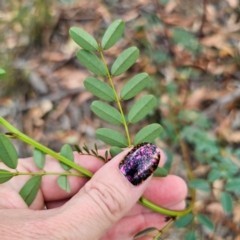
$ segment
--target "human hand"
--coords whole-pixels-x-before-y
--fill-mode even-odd
[[[60,189],[57,184],[57,176],[43,176],[41,188],[29,209],[18,193],[22,187],[30,177],[28,176],[20,176],[12,178],[10,181],[0,185],[0,210],[1,214],[0,225],[1,239],[68,239],[95,240],[99,239],[104,240],[131,240],[135,234],[149,227],[155,227],[160,229],[166,224],[164,216],[157,213],[136,203],[142,194],[155,204],[172,209],[179,210],[185,207],[184,199],[187,193],[186,185],[183,180],[176,176],[170,175],[164,178],[147,178],[144,182],[134,187],[119,170],[119,163],[130,150],[125,150],[106,164],[91,156],[83,156],[75,153],[75,162],[87,169],[95,173],[92,179],[83,178],[69,177],[71,188],[71,194]],[[19,160],[18,171],[38,172],[39,171],[33,162],[32,158]],[[50,172],[62,172],[64,171],[56,160],[48,156],[45,165],[45,171]],[[164,154],[160,151],[161,159],[159,165],[162,167],[165,161]],[[147,240],[152,238],[145,237],[140,240]],[[45,205],[48,210],[43,210]],[[0,168],[4,168],[1,164]]]

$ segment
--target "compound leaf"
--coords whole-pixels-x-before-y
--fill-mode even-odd
[[[69,180],[67,176],[63,175],[61,176],[59,176],[57,180],[58,186],[62,189],[69,193],[71,192]]]
[[[0,159],[4,164],[10,168],[14,169],[17,167],[18,161],[18,157],[17,152],[15,148],[11,142],[6,136],[2,135],[0,135]]]
[[[75,42],[84,49],[90,51],[97,51],[98,49],[98,44],[96,40],[87,32],[82,29],[75,27],[71,27],[69,31],[69,33],[71,37],[74,41]]]
[[[226,213],[231,213],[233,209],[233,207],[232,198],[230,194],[225,192],[222,192],[220,196],[220,201],[223,208]]]
[[[115,98],[114,93],[112,89],[109,85],[102,81],[96,78],[92,77],[89,77],[85,79],[84,84],[85,88],[93,94],[98,97],[104,100],[109,101],[114,101]]]
[[[112,66],[111,70],[111,74],[115,76],[117,76],[121,74],[130,68],[134,63],[137,59],[139,55],[139,50],[135,47],[131,47],[123,51],[115,61]]]
[[[114,147],[116,146],[110,148],[110,154],[112,158],[114,157],[123,151],[124,150],[118,147]]]
[[[198,189],[204,191],[208,192],[210,191],[210,187],[208,182],[206,180],[202,179],[194,179],[189,182],[189,187],[192,188]]]
[[[177,228],[181,228],[185,227],[192,221],[194,216],[192,215],[194,214],[190,213],[185,215],[181,217],[180,217],[175,221],[175,225]]]
[[[101,45],[103,49],[107,50],[108,49],[111,47],[119,40],[123,33],[125,28],[125,25],[123,21],[121,20],[116,20],[109,26],[103,36]]]
[[[43,169],[44,168],[46,156],[45,153],[40,150],[36,148],[34,148],[33,157],[34,162],[36,166],[40,169]]]
[[[130,110],[129,114],[128,115],[128,120],[130,123],[134,123],[137,122],[146,116],[152,109],[156,104],[156,98],[152,95],[147,95],[143,97],[134,104]]]
[[[82,49],[77,52],[77,57],[80,62],[88,69],[92,72],[99,76],[107,76],[107,72],[106,69],[101,61],[97,56],[90,52]]]
[[[122,119],[121,115],[118,110],[108,104],[101,101],[93,101],[90,108],[96,115],[104,120],[113,124],[119,125],[122,124]]]
[[[68,144],[64,144],[66,145],[63,145],[60,151],[60,155],[64,157],[73,162],[74,162],[74,157],[72,149],[70,145]],[[60,162],[61,167],[65,170],[68,170],[72,168],[66,164],[62,162]]]
[[[205,215],[201,214],[197,214],[197,218],[199,222],[203,225],[207,227],[211,230],[214,231],[215,227],[213,223],[209,217]]]
[[[138,132],[134,138],[134,145],[136,145],[143,142],[152,142],[159,136],[163,129],[162,129],[161,125],[154,123],[146,126]]]
[[[96,133],[97,138],[109,145],[116,146],[122,148],[127,147],[128,145],[127,139],[120,133],[114,130],[106,128],[101,128],[97,130]]]
[[[0,184],[3,183],[4,183],[10,180],[13,176],[9,171],[2,169],[0,169]]]
[[[25,183],[25,184],[22,188],[19,193],[20,195],[29,207],[31,205],[35,198],[36,197],[41,185],[41,180],[42,180],[41,176],[35,176],[31,178]]]
[[[141,91],[148,83],[150,79],[149,75],[146,73],[141,73],[135,76],[126,83],[121,91],[120,96],[123,100],[127,100],[133,97]]]

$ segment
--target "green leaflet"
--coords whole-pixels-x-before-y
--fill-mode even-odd
[[[68,159],[73,162],[74,162],[74,157],[72,149],[70,145],[68,144],[64,144],[66,145],[63,145],[60,151],[60,155]],[[70,170],[71,168],[71,167],[62,162],[60,162],[61,167],[65,170]]]
[[[181,228],[185,227],[192,221],[194,217],[192,213],[190,213],[185,215],[181,217],[180,217],[175,221],[175,225],[177,228]]]
[[[138,132],[134,138],[134,145],[136,145],[143,142],[153,142],[161,133],[163,129],[162,129],[161,125],[155,123],[146,126]]]
[[[6,75],[6,74],[5,70],[0,68],[0,79],[4,78]]]
[[[154,171],[154,175],[152,176],[157,177],[166,177],[168,175],[168,171],[165,169],[160,167],[156,167],[158,168]]]
[[[111,87],[109,85],[102,81],[96,78],[92,77],[89,77],[85,79],[84,84],[85,88],[93,94],[98,97],[104,100],[109,101],[113,101],[115,100],[115,96],[113,91]]]
[[[225,189],[228,191],[239,192],[240,190],[239,188],[240,184],[240,179],[238,178],[234,179],[228,180],[225,186]]]
[[[98,49],[98,44],[96,40],[87,32],[82,29],[75,27],[71,27],[69,31],[69,33],[71,37],[74,41],[75,42],[84,49],[90,51],[97,51]]]
[[[59,176],[57,180],[58,186],[62,189],[69,193],[71,192],[71,190],[69,180],[67,176],[63,175],[61,176]]]
[[[13,176],[9,171],[2,169],[0,169],[0,184],[3,183],[4,183],[10,180]]]
[[[131,123],[133,123],[137,122],[146,116],[153,108],[156,104],[156,98],[152,95],[147,95],[143,97],[134,104],[130,110],[128,116],[128,121]]]
[[[103,49],[107,50],[108,49],[111,47],[119,40],[123,33],[125,28],[125,25],[123,21],[121,20],[116,20],[109,26],[103,36],[101,45]]]
[[[106,103],[99,101],[93,101],[90,108],[96,115],[104,120],[113,124],[120,125],[122,124],[122,119],[121,115],[118,111],[118,110]]]
[[[107,76],[107,72],[106,69],[101,61],[97,56],[90,52],[82,49],[77,52],[77,57],[80,62],[88,69],[92,72],[99,76]]]
[[[226,213],[231,213],[233,209],[233,207],[232,198],[230,194],[225,192],[222,192],[220,196],[220,201],[223,208]]]
[[[36,197],[41,185],[41,180],[42,180],[41,176],[35,176],[31,178],[25,183],[25,184],[22,188],[19,193],[28,206],[30,206]]]
[[[202,179],[194,179],[189,182],[189,187],[192,188],[198,189],[204,191],[208,192],[210,191],[210,187],[208,182],[206,180]]]
[[[111,148],[110,149],[110,154],[112,158],[114,157],[123,151],[124,150],[118,147],[113,147]]]
[[[115,76],[116,76],[120,75],[131,67],[137,59],[139,55],[139,50],[135,47],[130,47],[122,52],[115,61],[112,66],[111,70],[111,74]]]
[[[109,145],[116,146],[122,148],[127,147],[128,145],[127,139],[120,133],[114,130],[106,128],[101,128],[97,130],[96,133],[97,138]]]
[[[215,169],[212,169],[208,174],[208,180],[209,182],[213,182],[218,179],[219,179],[221,175],[219,171]]]
[[[144,236],[153,231],[160,231],[156,228],[152,227],[153,228],[148,228],[138,233],[134,236],[134,239],[136,239]]]
[[[45,153],[40,150],[36,148],[34,148],[33,157],[34,162],[36,166],[40,169],[43,169],[44,168],[46,156]]]
[[[17,167],[18,161],[18,156],[15,148],[9,139],[4,135],[0,135],[0,147],[1,151],[0,152],[0,159],[4,164],[10,168],[14,169]]]
[[[133,97],[141,91],[148,83],[150,79],[149,75],[146,73],[142,73],[135,76],[126,83],[121,91],[120,95],[121,99],[126,100],[127,100]]]
[[[214,231],[215,227],[213,223],[209,217],[203,214],[197,214],[197,216],[196,216],[199,222],[203,225],[207,227],[211,230]]]
[[[197,239],[195,233],[196,232],[190,231],[186,234],[186,235],[184,239],[185,240],[196,240]]]

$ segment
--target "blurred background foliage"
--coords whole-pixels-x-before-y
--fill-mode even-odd
[[[182,160],[184,154],[188,154],[194,175],[206,188],[201,188],[199,182],[190,183],[190,186],[201,190],[197,192],[197,199],[194,209],[195,214],[200,213],[207,214],[212,220],[215,226],[215,232],[199,224],[199,220],[193,221],[188,225],[188,229],[194,229],[200,239],[240,239],[239,173],[240,161],[240,152],[239,148],[240,134],[240,9],[238,0],[140,0],[133,1],[113,0],[79,1],[75,0],[31,0],[0,0],[0,67],[6,69],[7,75],[0,83],[0,115],[7,118],[10,122],[31,137],[57,151],[65,143],[94,146],[95,141],[102,148],[104,144],[96,140],[94,133],[96,128],[109,126],[92,114],[89,107],[94,97],[84,89],[83,80],[91,74],[76,60],[75,53],[78,48],[69,37],[68,31],[71,26],[77,26],[83,28],[99,40],[107,27],[112,21],[119,18],[126,22],[124,37],[113,47],[106,52],[107,63],[110,65],[125,48],[135,45],[140,49],[140,57],[136,63],[127,73],[115,78],[116,88],[121,89],[125,82],[137,73],[146,72],[152,77],[146,91],[138,95],[135,100],[148,92],[155,95],[158,100],[158,105],[146,119],[136,126],[130,127],[132,136],[145,125],[154,122],[162,124],[164,131],[156,143],[165,150],[168,157],[166,168],[172,173],[179,175],[188,181],[185,166]],[[177,231],[173,229],[166,234],[166,239],[184,239],[186,228]],[[20,156],[25,157],[32,153],[32,149],[16,142]],[[122,104],[126,112],[133,103],[131,99]],[[233,205],[232,209],[226,209],[223,199],[227,199],[227,206]],[[224,198],[227,193],[231,198]],[[183,140],[185,148],[180,145]]]

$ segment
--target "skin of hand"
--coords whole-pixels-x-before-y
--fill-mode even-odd
[[[78,239],[85,240],[132,240],[134,235],[143,230],[150,227],[155,227],[161,230],[167,223],[164,216],[136,203],[142,194],[149,200],[158,205],[169,209],[180,210],[185,207],[185,198],[187,194],[187,188],[185,182],[180,178],[173,175],[169,175],[164,178],[155,178],[149,177],[144,182],[137,186],[132,185],[119,170],[119,163],[130,150],[125,150],[106,164],[94,157],[90,156],[85,156],[74,153],[75,162],[85,168],[95,173],[91,179],[75,177],[69,177],[71,192],[67,193],[57,185],[57,176],[49,175],[43,176],[41,187],[34,202],[28,207],[18,193],[30,176],[20,176],[14,177],[9,181],[0,185],[0,231],[2,240],[21,239],[47,239],[52,240],[61,239],[74,240]],[[19,159],[18,172],[36,172],[41,171],[35,165],[32,158]],[[64,172],[57,160],[47,156],[44,170],[47,172]],[[161,158],[158,166],[163,166],[165,161],[164,154],[160,149]],[[142,240],[149,240],[153,237],[148,236],[137,239]],[[1,163],[0,168],[10,170]],[[98,151],[103,155],[105,151]]]

